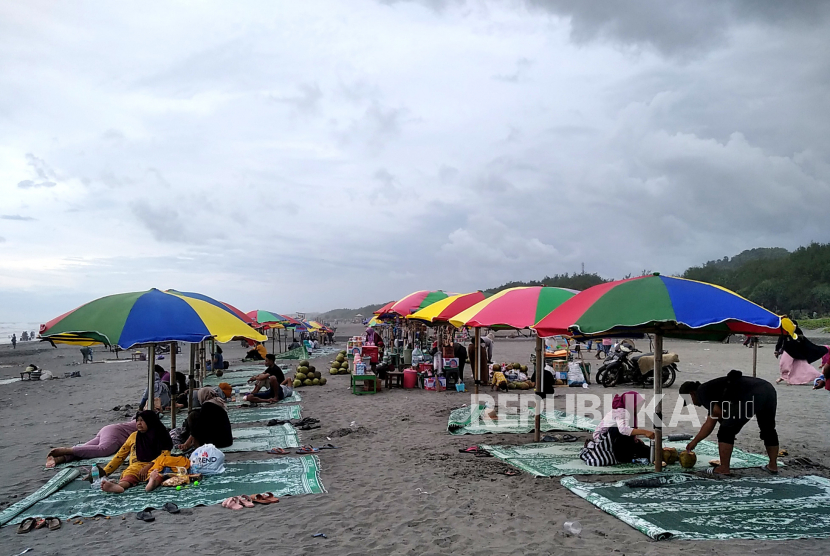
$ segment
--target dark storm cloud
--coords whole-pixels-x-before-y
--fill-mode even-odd
[[[627,2],[595,2],[576,0],[526,0],[528,5],[571,20],[571,38],[578,43],[605,40],[625,45],[651,46],[664,54],[675,56],[694,56],[722,46],[728,41],[730,28],[747,23],[760,22],[775,26],[798,25],[814,26],[825,20],[828,14],[828,3],[819,1],[785,2],[770,0],[699,0],[691,2],[682,0],[638,0]]]

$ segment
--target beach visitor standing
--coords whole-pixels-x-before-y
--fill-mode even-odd
[[[14,350],[15,348],[16,350],[16,345],[17,341],[16,334],[13,333],[11,338],[11,342]]]

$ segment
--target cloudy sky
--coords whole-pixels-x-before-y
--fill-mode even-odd
[[[386,301],[418,289],[464,291],[581,269],[614,278],[648,269],[668,273],[756,246],[795,247],[813,241],[830,242],[830,94],[830,16],[825,3],[747,0],[592,2],[549,0],[304,1],[300,2],[3,2],[0,12],[0,320],[46,320],[98,295],[156,287],[200,291],[248,310],[311,311]]]

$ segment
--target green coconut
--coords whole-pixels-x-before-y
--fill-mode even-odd
[[[338,363],[342,363],[346,358],[345,354],[339,354],[335,359]]]
[[[507,386],[508,386],[508,389],[516,389],[517,387],[517,383],[511,382],[509,382]]]
[[[525,365],[521,365],[520,368],[521,371],[525,373],[529,372],[528,371],[528,367]]]
[[[685,469],[690,469],[694,467],[697,461],[696,453],[692,452],[688,452],[684,450],[684,451],[679,453],[679,459],[681,466]]]
[[[297,364],[302,367],[303,366],[308,367],[310,363],[309,362],[308,360],[302,360]]]
[[[330,367],[330,374],[334,375],[338,374],[339,368],[332,367],[331,369]]]
[[[679,455],[677,449],[672,447],[663,448],[662,453],[662,458],[664,462],[669,465],[676,463],[679,459]]]
[[[321,372],[314,371],[315,378],[319,379],[323,378]]]
[[[297,372],[305,374],[308,374],[309,370],[310,369],[306,366],[301,365],[297,367]]]
[[[325,378],[320,378],[319,380],[319,384],[321,385],[325,385],[327,381],[327,379]]]
[[[340,366],[341,366],[342,369],[348,369],[349,367],[349,362],[347,361],[343,361]]]
[[[293,383],[293,387],[296,388],[302,386],[302,381],[295,379]]]
[[[309,366],[309,370],[312,372],[316,372],[316,367],[314,366]]]
[[[338,354],[344,356],[344,358],[347,354],[346,350],[341,350]]]
[[[312,384],[315,385],[319,385],[320,383],[320,379],[316,378],[312,380]]]
[[[309,379],[307,379],[303,381],[303,383],[305,386],[309,386],[313,385],[313,381]]]
[[[303,381],[307,379],[307,375],[303,373],[300,373],[298,372],[295,377],[296,380],[299,380]]]
[[[513,363],[512,366],[513,369],[516,370],[521,370],[521,364],[517,363]]]

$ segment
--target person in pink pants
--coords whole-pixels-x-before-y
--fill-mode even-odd
[[[87,442],[70,448],[64,447],[53,448],[47,455],[46,468],[52,468],[59,464],[68,462],[77,459],[90,459],[110,456],[116,453],[130,435],[137,431],[135,419],[127,422],[105,425],[94,438]]]

